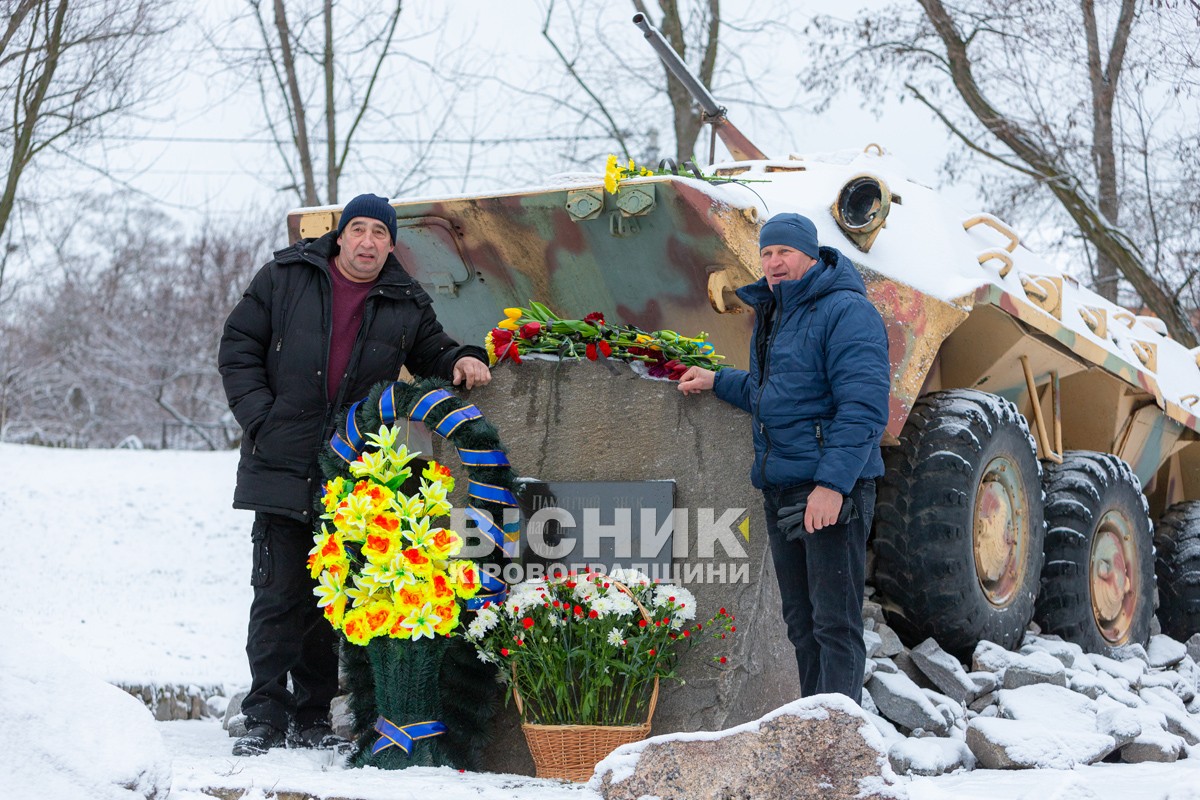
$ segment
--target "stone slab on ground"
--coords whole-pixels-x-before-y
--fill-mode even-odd
[[[976,762],[975,756],[961,739],[928,737],[920,739],[905,739],[892,745],[888,752],[889,761],[894,771],[901,775],[934,776],[944,774],[959,769],[973,769]]]
[[[1056,731],[1039,723],[1008,719],[977,717],[967,725],[966,743],[977,760],[978,766],[989,769],[1034,768],[1067,769],[1100,761],[1116,748],[1116,742],[1111,736],[1072,730],[1066,732]]]
[[[963,704],[969,703],[974,697],[976,693],[975,685],[956,657],[943,650],[934,639],[929,638],[910,651],[911,656],[918,667],[933,683],[937,689],[957,702]]]
[[[883,739],[865,713],[848,699],[834,695],[820,695],[792,702],[757,720],[725,731],[687,733],[662,736],[619,748],[599,764],[589,786],[608,800],[635,800],[650,796],[666,800],[723,800],[727,798],[754,798],[758,800],[842,800],[890,797],[887,787],[896,780],[887,760]]]
[[[921,729],[943,735],[947,733],[950,726],[945,718],[925,695],[922,689],[904,673],[889,674],[877,672],[868,682],[867,687],[882,715],[897,724],[909,730]]]

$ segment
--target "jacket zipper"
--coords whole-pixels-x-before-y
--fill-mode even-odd
[[[769,376],[769,358],[772,344],[781,324],[782,314],[782,308],[781,303],[775,303],[774,318],[772,322],[771,331],[761,357],[761,366],[759,388],[754,405],[756,413],[760,406],[762,394]],[[765,467],[772,445],[771,441],[764,424],[760,419],[758,423],[760,432],[766,441],[766,445],[759,469],[759,473],[765,481]]]
[[[824,445],[822,428],[820,419],[814,422],[815,429],[815,433],[819,449],[823,454],[823,447]]]

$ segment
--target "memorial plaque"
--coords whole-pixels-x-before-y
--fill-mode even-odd
[[[555,565],[578,571],[585,567],[610,571],[615,568],[638,568],[645,572],[655,569],[660,574],[670,569],[673,549],[675,482],[671,480],[616,482],[582,482],[521,480],[519,495],[522,517],[521,558],[525,565],[539,564],[549,569]]]

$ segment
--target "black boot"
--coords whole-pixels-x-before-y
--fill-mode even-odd
[[[321,721],[301,730],[293,729],[289,732],[288,741],[290,748],[346,750],[350,749],[350,742],[335,733],[327,722]]]
[[[236,756],[253,756],[265,754],[271,748],[284,746],[285,742],[285,736],[283,732],[265,723],[253,723],[246,733],[236,741],[232,749],[232,754]]]

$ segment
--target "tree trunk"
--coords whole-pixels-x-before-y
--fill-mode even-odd
[[[1083,235],[1096,249],[1098,259],[1109,259],[1140,295],[1147,306],[1161,318],[1174,338],[1189,348],[1198,346],[1196,331],[1174,297],[1170,296],[1143,267],[1140,251],[1133,240],[1110,221],[1084,190],[1078,178],[1062,168],[1054,155],[1043,148],[1035,136],[1014,119],[1004,115],[985,98],[973,74],[973,65],[967,52],[967,46],[941,0],[919,0],[929,20],[946,48],[948,69],[956,90],[979,122],[1037,174],[1075,222]],[[1123,58],[1123,52],[1114,51],[1110,58]],[[1114,72],[1111,76],[1115,92],[1116,76]]]
[[[316,190],[312,158],[307,133],[307,124],[303,101],[298,84],[297,69],[291,45],[290,29],[287,21],[283,0],[274,0],[275,20],[280,42],[281,53],[293,115],[294,137],[303,177],[303,202],[307,205],[317,205],[319,202]]]

